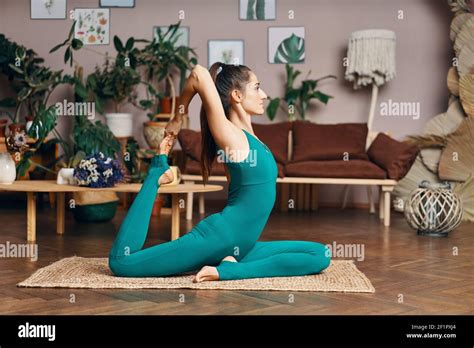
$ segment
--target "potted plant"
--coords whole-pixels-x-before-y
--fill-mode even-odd
[[[138,66],[142,68],[145,77],[146,91],[146,99],[140,101],[139,105],[144,109],[150,110],[147,114],[149,121],[144,123],[144,136],[151,148],[158,148],[164,136],[164,128],[169,120],[175,113],[176,106],[179,96],[177,95],[174,83],[174,72],[177,68],[180,73],[180,92],[183,87],[186,79],[186,74],[188,70],[192,70],[193,65],[197,64],[196,54],[193,49],[185,46],[180,46],[176,47],[176,43],[180,35],[178,31],[181,21],[177,23],[169,26],[164,35],[158,30],[158,38],[154,38],[150,43],[148,40],[139,40],[142,42],[147,42],[147,45],[138,52]],[[165,87],[164,93],[159,93],[159,85],[164,79]]]
[[[12,122],[9,126],[9,135],[6,141],[8,149],[17,163],[16,172],[17,177],[21,178],[32,164],[36,164],[36,174],[41,174],[45,171],[55,172],[31,160],[34,153],[41,149],[47,136],[56,126],[57,116],[55,106],[47,106],[49,98],[57,86],[66,82],[67,75],[63,76],[61,71],[53,71],[41,65],[44,60],[38,57],[35,52],[8,40],[0,34],[0,72],[7,77],[11,88],[16,96],[0,100],[0,108],[14,109],[13,113],[5,111]],[[26,124],[19,119],[24,115]]]
[[[283,98],[288,107],[287,110],[280,106],[281,99],[278,97],[274,98],[268,97],[271,101],[267,107],[267,113],[270,119],[273,120],[279,107],[285,112],[287,113],[289,121],[294,121],[296,118],[296,110],[300,115],[300,117],[304,120],[306,111],[311,99],[315,99],[319,100],[323,103],[326,104],[332,96],[327,95],[316,89],[318,82],[328,78],[332,78],[336,79],[336,76],[332,75],[328,75],[315,80],[307,79],[303,80],[300,87],[296,88],[293,86],[296,78],[301,72],[295,69],[287,63],[285,66],[286,67],[287,81],[285,85],[285,94]],[[309,71],[307,77],[310,75],[311,71]]]
[[[106,102],[112,102],[114,106],[114,112],[109,113],[105,113],[107,124],[112,132],[116,137],[130,137],[133,132],[133,125],[132,114],[122,112],[125,105],[130,104],[137,105],[134,101],[137,97],[136,88],[141,82],[140,76],[136,69],[136,56],[138,49],[134,47],[135,41],[133,37],[129,38],[124,45],[118,36],[114,36],[113,42],[118,55],[114,57],[110,57],[106,53],[103,66],[96,66],[95,71],[87,77],[86,83],[78,86],[78,93],[87,101],[94,101],[97,112],[103,114]],[[74,39],[73,36],[76,21],[74,21],[69,32],[69,35],[64,42],[57,45],[50,50],[50,53],[55,52],[62,47],[66,47],[64,58],[64,62],[69,63],[72,67],[74,60],[72,52],[84,49],[100,55],[102,54],[84,46],[79,39]]]
[[[114,105],[114,112],[105,114],[109,128],[116,137],[130,137],[133,133],[133,123],[132,114],[128,113],[124,113],[122,109],[125,104],[131,103],[136,95],[136,88],[140,82],[140,77],[136,70],[132,68],[120,65],[117,61],[111,65],[107,57],[102,68],[96,67],[95,72],[88,76],[88,80],[96,96],[101,99],[103,104],[108,101],[112,101]]]

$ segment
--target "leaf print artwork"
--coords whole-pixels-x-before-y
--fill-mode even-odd
[[[109,9],[97,11],[97,9],[75,9],[75,18],[78,18],[78,25],[75,29],[75,38],[80,39],[84,45],[94,45],[109,44]]]
[[[304,39],[297,36],[293,33],[291,36],[282,41],[278,47],[277,51],[275,55],[274,61],[278,63],[299,63],[304,62],[305,44]]]

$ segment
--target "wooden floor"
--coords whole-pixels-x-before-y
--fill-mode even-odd
[[[126,211],[119,210],[112,222],[88,224],[75,222],[71,212],[67,212],[66,234],[62,236],[55,235],[55,212],[46,201],[43,207],[38,207],[39,218],[37,222],[39,259],[35,263],[28,259],[0,258],[0,314],[163,314],[167,315],[190,314],[241,314],[245,315],[264,314],[370,314],[474,314],[474,224],[463,224],[446,238],[434,238],[417,236],[415,232],[409,229],[401,214],[394,213],[391,228],[384,228],[376,216],[362,210],[321,209],[315,212],[272,213],[260,240],[290,239],[316,241],[325,244],[363,244],[365,249],[365,260],[356,262],[357,267],[370,279],[376,290],[374,294],[266,291],[178,290],[108,290],[58,289],[18,288],[14,285],[25,279],[36,270],[62,258],[76,255],[84,257],[106,257]],[[15,202],[0,200],[0,243],[25,243],[26,233],[26,202],[21,201]],[[170,215],[152,218],[147,246],[170,240]],[[189,231],[203,216],[195,213],[193,222],[188,223],[182,215],[181,232]],[[224,202],[208,208],[208,214],[221,210]]]

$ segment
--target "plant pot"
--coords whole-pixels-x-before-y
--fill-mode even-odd
[[[8,121],[9,120],[3,119],[1,120],[0,121],[0,137],[5,137],[6,135],[6,129]]]
[[[73,192],[73,198],[76,206],[70,210],[73,210],[74,216],[77,221],[96,222],[103,221],[107,221],[113,218],[115,214],[119,201],[119,199],[116,193],[112,191],[83,191],[79,192]]]
[[[0,184],[11,184],[15,181],[16,175],[16,169],[14,161],[9,152],[2,152],[4,153],[0,153]]]
[[[170,97],[162,97],[164,98],[160,99],[160,107],[161,113],[167,113],[167,114],[171,113],[172,109],[172,98]]]
[[[143,131],[146,140],[151,149],[158,149],[164,137],[164,133],[167,122],[163,122],[147,121],[149,122],[144,122]]]
[[[131,137],[133,134],[133,115],[129,113],[107,113],[106,115],[107,125],[113,134],[117,137]]]
[[[62,185],[68,184],[72,185],[76,185],[77,184],[76,180],[73,175],[74,173],[74,168],[61,168],[58,173],[57,178],[57,184]]]
[[[111,220],[115,215],[118,205],[118,201],[114,201],[110,202],[97,204],[85,205],[76,205],[73,211],[74,218],[78,221],[85,222],[102,222]]]

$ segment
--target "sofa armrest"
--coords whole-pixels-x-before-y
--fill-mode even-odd
[[[369,148],[367,152],[370,160],[382,168],[387,172],[389,178],[397,181],[403,178],[407,174],[414,162],[419,152],[419,148],[415,145],[398,141],[390,137],[383,133],[379,133]]]

